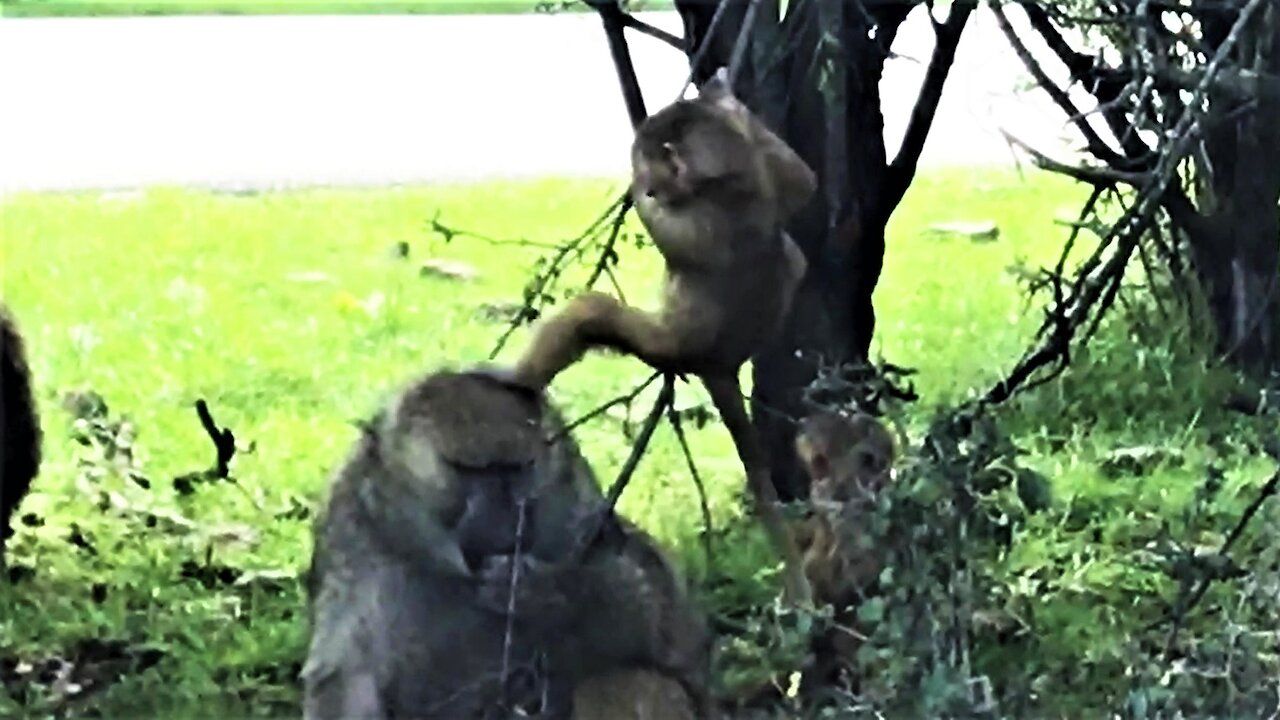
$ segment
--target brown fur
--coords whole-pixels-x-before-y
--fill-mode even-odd
[[[890,431],[874,417],[861,413],[849,416],[826,411],[804,419],[795,441],[797,454],[810,477],[813,515],[801,522],[795,533],[802,549],[804,571],[813,588],[815,603],[833,606],[837,627],[815,643],[816,666],[810,676],[813,682],[828,683],[840,664],[851,661],[861,643],[854,627],[857,604],[869,593],[884,567],[860,529],[867,508],[890,480],[897,449]]]
[[[721,79],[707,83],[698,99],[678,101],[647,119],[638,129],[632,147],[633,182],[631,192],[638,214],[666,263],[662,308],[654,314],[626,305],[598,291],[581,294],[536,328],[530,346],[517,363],[513,378],[540,390],[593,346],[623,350],[659,370],[697,375],[702,380],[734,441],[747,475],[748,484],[770,537],[784,558],[788,596],[797,601],[809,600],[797,551],[781,519],[765,453],[744,406],[738,376],[741,366],[779,333],[807,267],[802,251],[782,230],[782,224],[807,201],[816,188],[816,176],[798,155],[735,99]]]
[[[569,564],[581,522],[599,511],[603,498],[593,475],[570,438],[545,443],[562,425],[540,395],[480,373],[444,371],[412,383],[376,417],[333,479],[327,506],[318,519],[307,586],[311,612],[311,643],[303,673],[305,718],[357,717],[474,718],[509,717],[513,709],[498,702],[505,694],[513,705],[534,706],[546,690],[548,717],[567,717],[575,686],[594,675],[634,667],[661,670],[695,688],[702,685],[708,635],[672,630],[703,622],[671,579],[655,570],[663,562],[648,536],[616,517],[580,564]],[[515,602],[512,632],[507,634],[512,589]],[[513,587],[510,573],[518,567],[522,575]],[[503,682],[504,653],[509,660],[507,680]]]
[[[667,676],[651,670],[628,669],[594,677],[579,685],[575,693],[574,720],[699,720],[708,716],[696,713],[688,694],[681,684]]]
[[[15,319],[4,304],[0,302],[0,568],[5,567],[5,545],[12,534],[12,518],[39,472],[41,461],[42,432],[32,390],[32,381],[23,340]]]

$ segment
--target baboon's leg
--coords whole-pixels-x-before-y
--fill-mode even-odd
[[[812,594],[803,570],[802,560],[795,539],[788,529],[778,506],[778,498],[770,476],[770,468],[760,439],[746,411],[737,377],[730,375],[717,376],[701,376],[703,383],[732,438],[746,473],[748,487],[773,547],[782,556],[784,593],[793,604],[811,604]]]
[[[303,715],[304,720],[316,720],[375,719],[387,717],[387,712],[380,697],[375,676],[371,671],[354,671],[344,668],[339,669],[330,676],[316,680],[304,678],[305,692]]]
[[[679,357],[679,343],[674,332],[655,315],[623,304],[611,296],[596,292],[586,292],[571,299],[564,308],[541,323],[535,331],[530,344],[516,365],[514,373],[516,380],[531,387],[542,388],[550,384],[556,375],[577,361],[592,347],[610,347],[633,355],[656,369],[667,371],[679,370],[672,365]]]

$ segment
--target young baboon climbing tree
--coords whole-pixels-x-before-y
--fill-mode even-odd
[[[782,231],[782,223],[808,201],[817,186],[813,171],[735,97],[722,73],[708,82],[695,100],[680,100],[646,119],[637,129],[632,148],[633,178],[631,192],[638,215],[666,262],[663,307],[656,314],[628,306],[601,292],[579,294],[535,329],[530,346],[515,365],[514,379],[540,390],[593,346],[628,352],[660,371],[692,374],[700,377],[733,439],[747,474],[748,485],[772,541],[783,556],[786,592],[795,602],[810,599],[796,549],[781,518],[763,447],[744,407],[738,376],[741,366],[778,333],[807,265],[800,248]]]

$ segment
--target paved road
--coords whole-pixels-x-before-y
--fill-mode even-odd
[[[630,132],[599,21],[592,15],[520,16],[204,17],[0,20],[0,190],[122,188],[158,183],[237,187],[383,184],[552,174],[613,175],[625,171]],[[1023,73],[985,9],[967,29],[922,163],[934,165],[1010,162],[1011,154],[997,132],[997,120],[1028,138],[1052,146],[1062,126],[1061,116],[1043,100],[1016,99],[1011,91]],[[907,57],[890,61],[883,82],[888,145],[896,149],[933,39],[921,7],[897,40],[894,50]],[[647,37],[635,36],[631,44],[648,104],[655,107],[673,99],[685,76],[683,55]],[[645,14],[645,20],[679,33],[679,18],[667,12]]]

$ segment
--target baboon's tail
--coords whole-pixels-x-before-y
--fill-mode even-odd
[[[0,302],[0,558],[3,558],[3,544],[11,534],[10,518],[25,495],[38,472],[41,459],[41,447],[42,435],[31,386],[31,379],[23,341],[13,317],[7,308]]]

